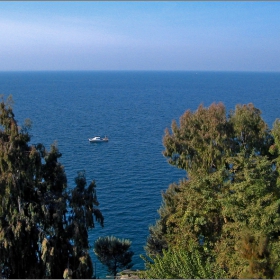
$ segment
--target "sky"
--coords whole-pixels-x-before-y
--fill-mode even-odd
[[[214,71],[267,71],[280,72],[280,2],[252,1],[244,2],[218,1],[214,2],[204,1],[86,1],[17,1],[0,1],[0,71],[112,70]]]

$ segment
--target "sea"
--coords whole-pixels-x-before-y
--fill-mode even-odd
[[[89,232],[90,252],[96,272],[96,278],[106,278],[106,268],[98,261],[93,252],[93,244],[99,236],[115,236],[133,241],[130,249],[134,251],[133,262],[133,269],[144,269],[144,263],[140,256],[145,254],[144,248],[149,231],[149,226],[155,224],[162,201],[161,195],[171,183],[180,181],[186,176],[186,172],[170,165],[162,153],[164,149],[162,142],[165,129],[170,128],[173,120],[179,122],[180,116],[188,109],[195,111],[200,104],[208,106],[215,102],[223,102],[228,111],[234,110],[236,104],[247,104],[251,102],[262,111],[262,116],[271,129],[276,118],[280,118],[280,73],[272,72],[227,72],[139,71],[81,71],[51,72],[0,72],[0,93],[6,98],[11,94],[15,102],[13,106],[16,120],[20,126],[28,118],[32,120],[31,139],[30,144],[43,143],[48,150],[55,141],[62,155],[60,161],[65,168],[69,190],[75,186],[74,180],[78,171],[85,170],[88,184],[94,179],[97,186],[97,196],[105,221],[104,229],[98,224]],[[109,143],[90,143],[88,139],[95,136],[108,136]]]

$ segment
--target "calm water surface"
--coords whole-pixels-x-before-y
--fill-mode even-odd
[[[242,104],[251,102],[263,112],[263,117],[270,127],[275,119],[280,117],[280,73],[211,72],[14,72],[0,72],[0,93],[6,97],[11,93],[15,102],[14,109],[16,118],[21,125],[26,117],[33,121],[31,143],[43,142],[48,149],[55,140],[63,155],[60,161],[64,166],[67,175],[69,188],[74,187],[74,179],[78,170],[85,170],[88,182],[94,179],[97,185],[97,193],[101,211],[105,217],[105,225],[103,229],[98,225],[90,233],[90,242],[92,246],[98,236],[114,235],[121,238],[129,238],[132,242],[132,250],[136,253],[133,260],[135,269],[143,269],[143,262],[139,256],[145,253],[143,248],[147,239],[149,225],[154,224],[158,216],[157,211],[161,204],[161,192],[167,189],[170,183],[177,182],[185,176],[185,172],[170,166],[162,155],[163,148],[162,141],[165,128],[170,126],[173,119],[177,120],[189,108],[194,110],[202,103],[207,106],[214,102],[222,101],[228,109],[233,109],[238,102]],[[107,135],[110,139],[108,143],[95,144],[87,142],[89,138],[98,135]],[[106,271],[96,259],[91,249],[91,255],[96,265],[98,277],[105,277]]]

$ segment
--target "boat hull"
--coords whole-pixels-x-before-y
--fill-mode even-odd
[[[87,139],[89,140],[89,142],[93,143],[97,143],[108,142],[109,139],[107,138],[101,138],[93,137],[95,138],[91,138]]]

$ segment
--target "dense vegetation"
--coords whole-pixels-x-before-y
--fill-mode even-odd
[[[163,201],[156,224],[150,227],[150,234],[147,240],[146,249],[148,258],[144,258],[148,269],[140,275],[145,278],[280,278],[280,119],[275,121],[271,130],[262,118],[260,110],[255,108],[253,104],[239,105],[227,115],[225,106],[220,103],[205,107],[201,105],[195,112],[187,110],[180,119],[180,125],[173,121],[171,131],[167,129],[164,136],[165,156],[171,164],[186,171],[187,176],[178,183],[172,183],[162,197]],[[14,117],[11,98],[5,102],[2,98],[0,108],[0,278],[91,278],[93,274],[92,262],[88,252],[88,231],[95,226],[94,219],[103,226],[103,217],[98,207],[95,181],[87,185],[85,171],[79,172],[75,180],[76,186],[68,191],[66,177],[63,166],[57,161],[61,156],[55,143],[48,152],[43,144],[30,145],[29,122],[20,128]],[[109,271],[114,275],[121,269],[131,267],[131,259],[134,252],[128,250],[132,242],[111,237],[101,237],[95,242],[94,251],[101,262],[107,266]]]
[[[143,277],[152,278],[280,278],[280,179],[279,175],[280,153],[280,120],[276,120],[271,131],[263,120],[259,109],[255,108],[253,104],[239,105],[227,116],[225,106],[221,103],[213,104],[207,108],[202,105],[195,111],[186,111],[180,119],[180,126],[173,120],[171,133],[167,128],[163,141],[165,148],[164,154],[170,164],[187,171],[187,177],[178,183],[171,184],[167,191],[162,195],[163,201],[156,224],[150,227],[150,234],[147,241],[146,251],[151,260],[146,260],[147,270]],[[198,256],[195,260],[204,265],[193,265],[194,261],[188,253],[192,251],[194,256]],[[178,270],[183,267],[187,269]]]
[[[28,131],[29,123],[22,127],[18,126],[13,114],[10,97],[7,102],[1,101],[0,106],[0,226],[0,278],[64,278],[92,278],[93,270],[91,259],[88,253],[89,246],[88,241],[88,230],[94,227],[93,215],[103,227],[103,215],[99,212],[94,180],[86,188],[86,178],[84,172],[79,172],[75,180],[76,186],[71,191],[67,191],[67,182],[63,166],[58,161],[61,155],[56,146],[52,145],[50,151],[46,150],[43,144],[29,145],[30,137]]]
[[[170,248],[167,250],[163,250],[162,254],[158,254],[154,256],[150,256],[150,260],[142,256],[146,263],[146,270],[140,272],[140,278],[151,279],[215,279],[213,278],[222,279],[225,277],[226,273],[217,265],[213,263],[211,256],[205,257],[203,253],[204,248],[197,243],[192,243],[190,242],[187,251],[185,247],[179,248]]]

